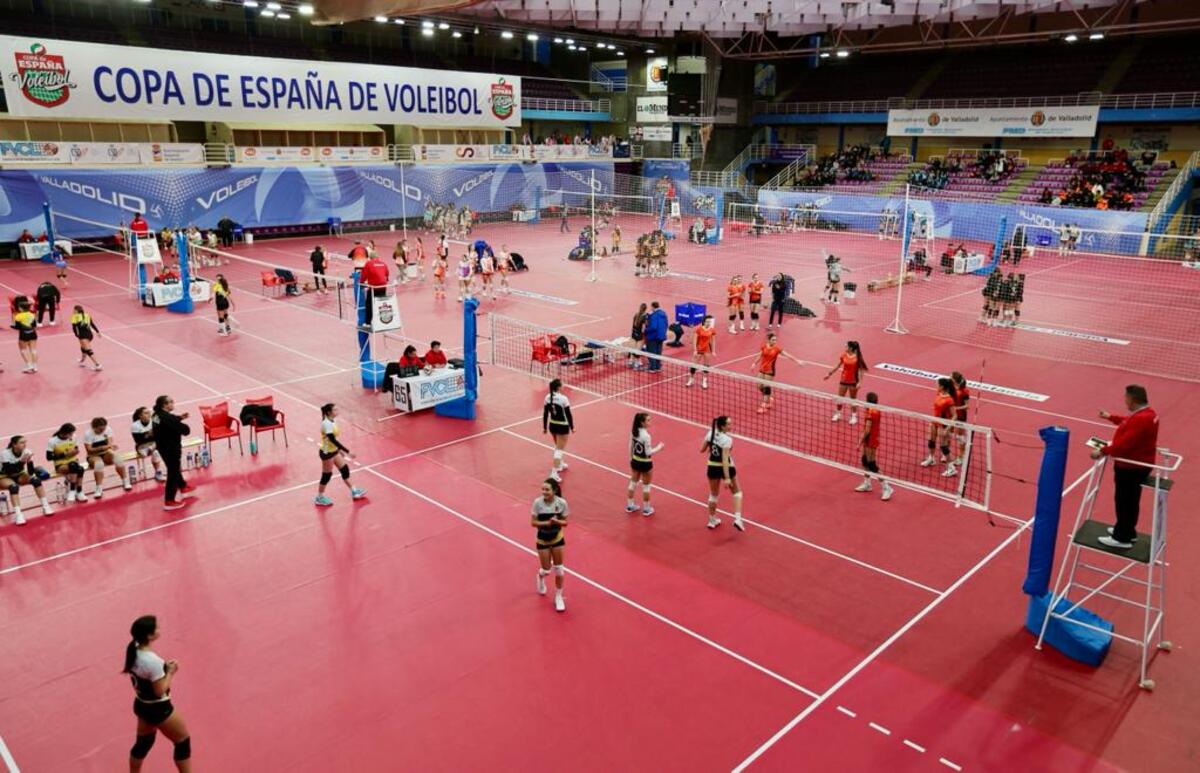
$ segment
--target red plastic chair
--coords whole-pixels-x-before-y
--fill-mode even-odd
[[[555,348],[548,345],[544,339],[540,337],[538,338],[530,339],[531,350],[530,371],[535,363],[541,363],[544,373],[551,364],[558,362],[560,356]]]
[[[279,276],[272,271],[260,271],[261,286],[260,291],[265,296],[267,292],[267,288],[273,288],[273,294],[277,294],[282,282]]]
[[[229,405],[227,400],[217,404],[209,406],[200,406],[204,429],[204,439],[211,455],[211,444],[212,440],[227,439],[230,450],[232,446],[232,438],[236,437],[239,442],[239,451],[244,455],[240,431],[242,426],[237,419],[229,415]]]
[[[255,405],[264,406],[272,410],[274,419],[272,423],[260,423],[255,419],[250,420],[250,427],[252,434],[252,443],[254,448],[258,448],[257,435],[263,433],[271,433],[273,440],[275,430],[282,430],[285,441],[285,447],[289,446],[286,430],[286,422],[285,413],[273,408],[273,400],[271,396],[258,398],[250,398],[244,401],[246,405]]]
[[[572,342],[568,342],[565,350],[560,349],[555,343],[556,335],[552,334],[546,334],[546,346],[550,349],[552,353],[556,354],[558,359],[573,358],[577,355],[577,344]]]

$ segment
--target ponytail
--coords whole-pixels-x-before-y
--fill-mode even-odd
[[[131,640],[127,645],[125,653],[124,666],[122,673],[131,673],[136,660],[137,653],[140,646],[146,646],[149,642],[150,636],[154,634],[157,629],[157,618],[153,615],[145,615],[136,619],[131,626],[130,630]]]
[[[549,382],[549,393],[551,397],[560,390],[562,386],[561,380],[557,378],[554,379]]]
[[[648,415],[646,412],[638,412],[634,414],[631,431],[631,436],[636,440],[639,435],[639,431],[643,428]]]
[[[860,345],[858,341],[852,340],[847,342],[848,348],[852,349],[857,357],[858,361],[858,365],[861,371],[865,372],[869,370],[868,364],[867,364]]]

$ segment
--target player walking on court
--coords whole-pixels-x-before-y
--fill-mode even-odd
[[[474,274],[474,268],[469,255],[464,253],[460,259],[457,268],[457,275],[459,287],[458,302],[463,302],[465,298],[471,298],[471,287]]]
[[[838,397],[849,396],[852,400],[856,398],[863,374],[869,369],[857,341],[852,340],[847,342],[844,352],[840,355],[839,360],[823,379],[827,380],[841,368],[841,375],[838,388]],[[835,410],[831,419],[834,423],[842,419],[842,404],[839,400],[835,405]],[[857,423],[857,406],[851,406],[849,424],[853,425]]]
[[[954,420],[965,425],[968,421],[970,394],[970,390],[966,380],[961,372],[954,371],[950,377],[954,388]],[[961,466],[965,457],[966,443],[966,427],[956,427],[954,433],[957,439],[958,446],[957,463]]]
[[[499,276],[500,289],[507,294],[511,294],[511,288],[509,284],[508,277],[509,273],[513,270],[512,260],[506,244],[502,244],[499,254],[496,259],[496,269]]]
[[[880,438],[881,413],[877,406],[878,398],[875,392],[869,392],[866,396],[866,402],[871,405],[865,410],[863,434],[860,440],[862,451],[861,462],[865,472],[861,483],[855,488],[856,492],[872,492],[872,476],[879,477],[879,470],[877,456]],[[887,481],[880,478],[882,488],[881,501],[889,501],[893,494],[893,489]]]
[[[731,421],[728,416],[718,416],[713,421],[710,431],[706,434],[701,452],[707,456],[706,473],[710,493],[707,501],[708,517],[708,529],[714,529],[721,524],[721,519],[716,515],[721,483],[725,484],[731,492],[734,508],[734,527],[740,531],[744,531],[742,512],[742,493],[736,477],[736,469],[731,453],[733,439],[729,433],[731,429]]]
[[[565,573],[564,556],[565,539],[562,532],[567,525],[569,510],[566,500],[562,498],[560,482],[555,478],[549,478],[542,482],[541,495],[533,501],[531,509],[531,526],[536,529],[536,548],[539,561],[536,588],[540,596],[547,593],[545,578],[553,571],[555,578],[555,608],[559,613],[567,610],[563,594],[563,586]]]
[[[664,448],[663,442],[654,447],[648,429],[651,419],[649,413],[637,412],[633,419],[630,444],[631,474],[628,482],[626,512],[633,513],[639,509],[635,501],[636,486],[639,482],[643,485],[641,510],[643,515],[648,517],[654,513],[654,509],[651,505],[651,486],[653,474],[653,466],[652,457]]]
[[[549,383],[549,391],[544,401],[543,420],[543,432],[551,434],[554,444],[553,461],[550,479],[561,483],[560,473],[569,467],[564,458],[564,453],[570,434],[575,431],[569,400],[561,391],[562,381],[556,378]]]
[[[479,257],[479,266],[481,282],[481,295],[495,300],[494,288],[492,282],[496,267],[496,259],[492,253],[488,252]]]
[[[760,330],[759,313],[761,309],[763,292],[765,285],[759,278],[757,273],[753,273],[747,287],[751,321],[750,330]]]
[[[213,292],[212,296],[216,310],[218,322],[218,334],[226,336],[231,335],[230,318],[230,312],[233,308],[230,286],[223,274],[217,274],[216,280],[213,284]]]
[[[700,326],[696,328],[693,340],[693,364],[689,369],[689,374],[685,386],[692,387],[698,367],[701,371],[701,385],[703,389],[708,389],[707,373],[715,356],[715,338],[716,334],[714,317],[707,315]]]
[[[131,640],[126,648],[123,672],[130,676],[135,694],[133,710],[137,720],[136,741],[130,751],[129,766],[130,773],[138,773],[155,742],[158,731],[174,744],[173,758],[177,770],[183,773],[191,771],[191,754],[190,735],[183,717],[175,711],[170,694],[172,682],[179,668],[178,661],[163,659],[149,647],[160,636],[156,616],[146,615],[136,619],[130,628]]]
[[[317,495],[314,500],[315,505],[326,507],[333,505],[333,501],[325,494],[326,488],[333,476],[333,470],[337,468],[345,485],[349,490],[353,500],[362,499],[366,494],[365,489],[354,487],[350,481],[351,472],[347,461],[354,458],[352,453],[338,440],[339,430],[336,421],[338,410],[334,403],[327,403],[321,407],[322,420],[320,429],[321,439],[319,446],[319,456],[322,466],[322,470]]]
[[[727,289],[727,303],[729,322],[729,332],[733,335],[739,331],[735,327],[735,320],[740,323],[741,330],[745,330],[745,323],[743,306],[745,289],[740,275],[733,275]]]
[[[801,361],[784,352],[778,344],[776,334],[768,333],[766,341],[762,346],[758,357],[751,367],[752,372],[757,372],[759,377],[764,383],[760,384],[759,389],[762,395],[762,400],[756,412],[762,413],[771,408],[774,400],[770,384],[776,377],[776,366],[779,356],[783,356],[801,366]]]
[[[929,436],[927,443],[928,451],[927,455],[921,463],[921,467],[930,467],[937,463],[934,457],[935,448],[940,449],[942,462],[945,466],[942,477],[951,477],[957,473],[955,464],[951,457],[951,436],[952,428],[943,422],[953,420],[955,416],[954,385],[951,379],[942,377],[938,379],[933,412],[935,419],[930,425]]]
[[[445,258],[438,254],[434,261],[433,273],[434,281],[434,294],[435,298],[446,298],[445,284],[445,280],[447,269],[447,262]]]
[[[92,345],[94,334],[99,334],[99,330],[90,316],[81,305],[75,305],[70,321],[72,331],[79,343],[80,351],[79,367],[85,367],[89,358],[95,371],[100,371],[102,367],[95,357]]]

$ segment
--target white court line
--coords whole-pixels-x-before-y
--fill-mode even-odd
[[[755,526],[767,532],[861,567],[915,587],[935,595],[940,594],[939,590],[861,560],[750,519],[745,517],[745,523]],[[628,481],[629,474],[577,454],[565,452],[567,456],[614,474]],[[706,507],[707,503],[657,484],[652,488],[657,492],[661,492],[701,507]],[[547,449],[553,448],[534,439],[505,429],[505,434]],[[718,508],[718,512],[731,518],[733,514],[723,509]]]
[[[1025,521],[1004,540],[965,573],[948,588],[941,593],[851,669],[814,701],[748,756],[734,769],[734,773],[744,771],[797,725],[820,707],[888,649],[897,641],[989,563],[1006,548],[1021,536],[1032,524],[1031,520]],[[957,769],[962,769],[949,763]]]
[[[586,576],[568,568],[567,573],[586,584],[648,616],[795,690],[813,698],[818,697],[815,692],[720,644]],[[406,485],[371,468],[371,474],[424,501],[476,528],[527,554],[536,556],[536,551],[466,515]]]
[[[843,706],[838,705],[837,708],[838,711],[852,718],[856,718],[857,714],[849,709]]]
[[[890,736],[892,732],[887,728],[872,721],[868,723],[869,726],[882,734]]]
[[[16,762],[2,737],[0,737],[0,761],[3,761],[9,773],[20,773],[20,770]]]
[[[915,743],[907,739],[903,739],[903,743],[907,746],[921,753],[925,753],[927,750],[926,748]]]
[[[956,771],[961,771],[963,767],[943,757],[938,759],[940,763]]]

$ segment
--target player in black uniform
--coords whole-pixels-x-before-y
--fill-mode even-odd
[[[546,595],[545,577],[553,571],[555,575],[555,609],[560,612],[565,611],[566,607],[563,595],[563,583],[565,572],[563,561],[565,541],[562,531],[567,525],[569,509],[567,502],[562,498],[560,484],[555,478],[548,478],[542,484],[540,496],[533,501],[531,508],[531,526],[537,530],[536,546],[539,562],[536,589],[539,594]]]
[[[998,307],[997,297],[1003,277],[999,269],[994,269],[989,275],[982,290],[983,301],[983,313],[979,322],[995,327],[997,321]]]
[[[190,735],[183,717],[174,710],[170,695],[172,681],[180,666],[176,660],[164,660],[149,647],[159,636],[156,616],[146,615],[136,619],[131,626],[131,640],[126,649],[123,672],[130,675],[135,693],[133,708],[137,721],[136,741],[130,752],[129,767],[131,773],[138,773],[156,739],[157,732],[162,732],[174,745],[174,759],[176,767],[182,773],[191,771],[191,752]]]
[[[575,430],[569,400],[561,391],[562,383],[560,379],[553,379],[549,385],[549,392],[545,399],[543,415],[543,433],[549,432],[553,439],[555,447],[550,478],[561,484],[560,473],[569,467],[563,458],[569,435]]]
[[[1012,290],[1012,305],[1013,317],[1011,325],[1016,326],[1020,321],[1021,305],[1024,299],[1024,295],[1025,273],[1010,275],[1015,278]]]
[[[95,371],[100,371],[102,367],[96,358],[92,346],[94,335],[99,333],[98,327],[90,316],[81,305],[75,305],[70,321],[73,333],[79,342],[80,350],[79,367],[85,367],[89,358]]]
[[[717,506],[721,483],[725,483],[731,491],[734,505],[734,527],[740,531],[744,531],[742,512],[742,493],[736,478],[736,469],[731,453],[733,439],[729,432],[731,428],[731,420],[726,416],[718,416],[713,421],[710,431],[705,437],[701,452],[707,456],[706,472],[710,493],[707,501],[709,518],[708,529],[714,529],[722,523],[717,515]]]
[[[634,495],[638,482],[643,484],[643,503],[641,509],[644,516],[651,516],[655,512],[650,502],[653,467],[652,456],[662,450],[664,443],[654,447],[648,429],[651,418],[647,412],[637,412],[633,419],[630,443],[631,472],[628,484],[626,511],[630,513],[636,512],[638,508],[635,502]]]

